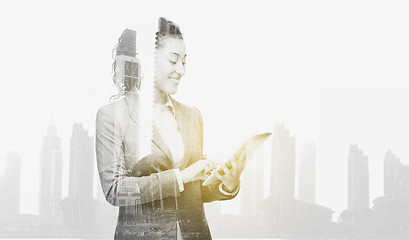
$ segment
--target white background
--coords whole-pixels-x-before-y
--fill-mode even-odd
[[[276,122],[283,122],[296,138],[297,149],[304,139],[312,139],[317,145],[317,202],[335,210],[337,215],[347,206],[347,157],[350,144],[357,144],[369,158],[371,200],[383,194],[383,158],[388,148],[396,153],[405,164],[409,164],[408,138],[409,134],[408,96],[409,32],[409,4],[404,1],[226,1],[162,1],[10,1],[6,2],[0,2],[0,44],[1,90],[0,158],[2,163],[8,151],[18,150],[22,157],[21,213],[37,213],[39,185],[39,157],[41,149],[41,138],[45,135],[46,125],[52,122],[58,127],[58,135],[62,138],[64,161],[64,193],[67,192],[67,171],[69,155],[69,140],[74,122],[82,122],[92,136],[97,108],[107,103],[112,92],[111,67],[111,52],[124,28],[138,30],[138,38],[144,39],[144,29],[156,30],[157,18],[163,16],[177,23],[184,34],[188,55],[187,72],[175,97],[178,101],[199,107],[204,118],[205,128],[205,148],[208,153],[222,156],[230,153],[253,132],[272,131]],[[237,202],[232,201],[226,211],[236,211]],[[143,49],[137,45],[142,56],[153,49]],[[5,167],[0,163],[0,175]]]

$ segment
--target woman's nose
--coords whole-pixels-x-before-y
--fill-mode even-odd
[[[176,65],[176,72],[182,76],[185,74],[185,65],[180,61],[178,61]]]

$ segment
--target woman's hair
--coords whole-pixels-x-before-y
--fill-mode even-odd
[[[114,83],[118,90],[118,93],[111,96],[110,100],[116,100],[121,97],[132,91],[136,86],[138,89],[141,81],[138,74],[138,78],[132,77],[127,77],[123,76],[123,79],[118,79],[118,67],[122,68],[126,66],[117,66],[118,62],[118,56],[124,56],[132,58],[136,58],[136,31],[129,29],[125,29],[119,38],[117,43],[112,51],[113,64],[112,65],[112,79]],[[139,63],[131,61],[122,62],[120,59],[120,64],[128,64],[126,68],[131,70],[135,71],[140,71],[139,67]]]
[[[158,32],[156,32],[155,44],[155,48],[157,49],[161,47],[163,47],[163,40],[167,38],[172,38],[183,39],[182,33],[181,32],[179,26],[172,22],[162,17],[160,17],[158,23]]]
[[[114,47],[111,54],[114,61],[113,60],[112,67],[112,79],[114,83],[114,84],[119,90],[119,87],[117,81],[117,74],[116,57],[116,51],[122,36],[118,39],[118,42]],[[118,93],[113,95],[110,97],[110,101],[112,100],[116,100],[121,96],[125,94],[120,89]]]
[[[119,82],[117,78],[118,73],[117,58],[117,54],[132,56],[125,53],[131,49],[132,54],[137,54],[134,52],[136,43],[135,42],[136,32],[129,29],[125,29],[119,38],[117,43],[112,51],[113,64],[112,65],[112,79],[114,83],[118,90],[118,93],[111,96],[110,100],[116,100],[121,97],[132,91],[136,83],[126,81],[126,80]],[[179,26],[172,22],[160,16],[158,23],[158,31],[156,32],[155,43],[155,47],[156,49],[160,48],[164,46],[164,39],[170,38],[183,39]],[[140,78],[139,80],[138,86],[140,83]],[[124,45],[126,50],[124,50]]]

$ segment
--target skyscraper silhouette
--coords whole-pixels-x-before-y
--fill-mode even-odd
[[[294,199],[295,177],[295,137],[290,136],[289,130],[285,129],[284,124],[276,124],[274,130],[272,142],[270,180],[271,178],[270,189],[270,197],[264,201],[264,207],[267,218],[267,224],[272,226],[283,225],[287,225],[291,220]]]
[[[18,215],[20,211],[20,196],[21,162],[21,155],[17,152],[9,152],[6,157],[5,164],[5,172],[4,176],[0,176],[0,191],[2,195],[0,202],[0,214]]]
[[[294,199],[295,177],[295,137],[291,136],[289,130],[285,129],[284,124],[276,124],[274,129],[274,133],[272,141],[271,177],[270,192],[270,196],[274,198],[289,199]]]
[[[264,163],[265,159],[264,152],[260,150],[255,153],[254,157],[250,160],[245,169],[242,176],[240,194],[239,192],[240,202],[240,213],[242,216],[251,217],[262,214],[261,205],[262,201],[264,197],[264,186],[263,181],[264,173]]]
[[[40,185],[39,208],[39,215],[46,217],[50,217],[52,214],[53,208],[58,204],[61,199],[62,187],[62,164],[61,141],[57,134],[57,130],[56,126],[48,125],[47,128],[47,134],[43,137],[42,141],[42,145],[40,169]]]
[[[300,155],[301,159],[299,169],[299,177],[298,194],[298,198],[303,201],[311,203],[315,203],[315,185],[316,163],[316,149],[315,144],[311,141],[305,141],[301,146],[301,151]]]
[[[368,160],[368,156],[363,154],[362,150],[358,148],[358,145],[353,145],[351,144],[349,149],[348,164],[348,210],[355,212],[360,212],[369,209],[369,179]]]
[[[409,166],[403,165],[398,157],[390,150],[388,150],[385,155],[384,160],[384,195],[388,195],[395,199],[409,199]]]
[[[408,218],[409,210],[409,166],[403,165],[400,160],[391,150],[387,150],[384,159],[384,196],[378,197],[373,201],[374,205],[373,209],[376,214],[377,227],[384,233],[392,233],[395,235],[401,234],[407,237],[408,235],[409,222]]]
[[[72,135],[70,145],[70,152],[69,175],[69,191],[68,196],[75,198],[87,198],[91,199],[93,195],[93,175],[94,153],[94,144],[93,137],[88,136],[88,131],[84,129],[82,124],[74,123],[73,128]]]

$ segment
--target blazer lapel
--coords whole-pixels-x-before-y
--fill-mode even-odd
[[[128,112],[130,117],[137,126],[139,126],[138,122],[139,122],[138,114],[139,112],[139,97],[138,93],[130,92],[125,96],[125,98],[128,108]]]
[[[190,160],[190,151],[191,147],[190,142],[191,130],[189,127],[191,118],[190,118],[188,113],[184,112],[181,105],[176,101],[172,98],[170,99],[172,100],[175,110],[176,120],[180,129],[184,146],[184,157],[182,161],[180,169],[182,169],[186,168]]]
[[[173,158],[169,148],[167,146],[161,135],[153,123],[152,126],[152,142],[154,146],[151,147],[156,148],[160,150],[172,163],[173,166]],[[152,153],[155,154],[154,149],[152,149]]]
[[[139,97],[138,93],[129,92],[125,97],[128,107],[129,116],[138,127],[139,130],[140,123],[139,125],[138,123],[140,119],[139,116],[140,116],[139,111]],[[172,156],[170,151],[156,127],[152,123],[152,140],[151,140],[153,144],[152,149],[152,153],[154,154],[156,153],[155,148],[159,150],[173,163]]]

